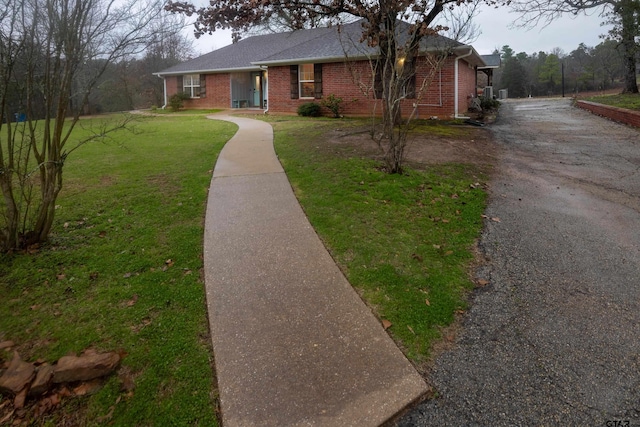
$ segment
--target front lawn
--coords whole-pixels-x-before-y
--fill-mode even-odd
[[[617,94],[615,95],[611,95],[595,96],[586,98],[583,100],[588,101],[627,109],[640,111],[640,94]]]
[[[187,116],[146,118],[138,126],[139,134],[121,133],[105,144],[97,143],[83,147],[72,154],[65,166],[63,191],[57,202],[56,220],[49,244],[30,254],[0,255],[0,341],[13,340],[23,360],[54,362],[62,356],[91,348],[101,351],[118,351],[125,355],[118,374],[111,377],[100,391],[88,398],[65,398],[57,411],[39,418],[38,422],[47,425],[216,425],[216,399],[202,276],[202,245],[205,202],[213,168],[219,151],[236,130],[233,124]],[[0,420],[9,406],[0,400]],[[0,350],[0,359],[8,360],[12,353]],[[28,421],[34,410],[29,407],[22,419]],[[83,120],[85,127],[93,121]]]
[[[467,291],[474,286],[469,272],[474,259],[474,244],[482,228],[486,198],[483,183],[486,179],[485,168],[469,164],[440,164],[422,165],[422,170],[408,168],[403,175],[389,175],[381,170],[373,152],[360,145],[350,145],[340,138],[331,139],[332,131],[338,126],[346,133],[353,133],[367,124],[361,120],[311,120],[273,118],[276,150],[299,200],[312,224],[349,280],[385,325],[391,324],[388,330],[409,358],[418,366],[427,361],[433,342],[441,337],[443,328],[451,324],[457,314],[466,308]],[[465,128],[426,122],[416,132],[427,141],[445,134],[449,138],[467,138]]]
[[[201,271],[203,223],[207,191],[217,154],[235,131],[235,125],[194,116],[167,116],[145,118],[138,134],[123,133],[107,144],[95,144],[74,152],[65,167],[65,187],[58,201],[56,221],[50,243],[30,253],[0,255],[0,341],[13,340],[23,360],[54,362],[62,356],[90,348],[100,351],[117,351],[125,355],[120,369],[97,394],[81,398],[65,398],[56,410],[33,422],[44,425],[216,425],[217,396]],[[483,184],[490,168],[473,163],[491,149],[482,130],[431,122],[421,123],[414,153],[421,153],[403,175],[388,175],[380,170],[375,151],[366,142],[366,120],[303,119],[291,117],[266,117],[274,125],[276,150],[307,216],[354,287],[373,310],[408,357],[421,369],[446,328],[466,307],[468,290],[472,288],[471,268],[474,261],[474,241],[479,237],[486,197]],[[13,414],[28,422],[34,411],[32,400],[26,412]],[[0,399],[0,420],[12,405]],[[8,360],[11,353],[0,350],[0,359]]]
[[[166,109],[156,108],[149,110],[144,110],[144,112],[149,113],[156,115],[169,115],[173,114],[186,115],[205,115],[217,113],[224,110],[218,109],[182,109],[174,111],[169,107],[164,108]]]

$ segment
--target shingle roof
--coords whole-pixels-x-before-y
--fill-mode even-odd
[[[360,43],[362,32],[361,20],[338,27],[319,28],[293,31],[282,33],[254,36],[177,65],[154,74],[161,76],[175,74],[259,70],[261,65],[312,62],[328,62],[344,60],[346,54],[351,57],[364,57],[376,54],[376,49],[369,47],[364,43]],[[423,48],[456,48],[469,47],[460,43],[442,36],[436,36],[423,38]]]
[[[322,28],[323,31],[316,37],[310,37],[298,44],[282,49],[275,53],[255,60],[255,63],[263,65],[293,61],[301,62],[320,59],[327,60],[344,60],[345,56],[345,52],[351,56],[363,56],[370,55],[375,53],[375,49],[369,47],[364,43],[359,43],[362,33],[362,27],[360,21],[338,27],[326,28]]]

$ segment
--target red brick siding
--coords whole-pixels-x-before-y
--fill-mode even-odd
[[[347,115],[370,115],[375,107],[377,111],[381,111],[380,100],[375,100],[371,88],[371,69],[368,61],[361,61],[350,64],[340,63],[323,63],[323,97],[333,94],[341,98],[343,111]],[[423,60],[419,61],[416,75],[417,99],[408,99],[403,101],[402,109],[405,114],[411,111],[414,103],[418,104],[417,115],[422,118],[436,116],[440,118],[448,118],[454,115],[454,57],[446,60],[441,72],[436,74],[426,90],[420,95],[419,90],[422,83],[430,75],[430,70]],[[288,65],[278,67],[269,67],[268,73],[269,83],[269,111],[276,113],[295,113],[299,105],[308,102],[319,102],[314,99],[291,99],[290,92],[290,69]],[[459,108],[461,112],[466,112],[469,103],[468,95],[473,93],[475,86],[475,71],[468,68],[467,63],[460,60],[460,70],[463,78],[460,90],[460,100]]]
[[[220,74],[210,74],[206,76],[206,83],[205,96],[200,98],[187,99],[184,103],[185,108],[205,109],[218,108],[226,109],[231,107],[230,90],[230,76],[227,72]],[[182,76],[166,76],[167,92],[167,99],[177,92],[178,82],[177,78],[182,78]]]
[[[356,116],[361,115],[366,116],[371,114],[374,110],[379,113],[382,107],[380,100],[375,100],[372,92],[371,69],[367,60],[346,64],[341,62],[323,64],[323,97],[333,94],[341,98],[344,115]],[[455,107],[455,90],[454,81],[455,57],[448,57],[441,71],[436,73],[426,90],[420,93],[420,87],[430,74],[430,70],[424,59],[419,60],[416,69],[416,99],[407,99],[403,101],[402,110],[404,114],[410,113],[414,104],[418,105],[416,113],[419,118],[437,117],[442,119],[453,117]],[[299,105],[311,101],[318,102],[318,99],[290,99],[290,65],[268,67],[268,97],[269,111],[275,113],[296,113]],[[185,108],[231,108],[230,91],[230,74],[224,73],[207,75],[206,97],[185,101]],[[475,91],[475,69],[469,68],[465,60],[459,60],[459,113],[466,113],[469,103],[469,97]],[[177,92],[177,79],[182,76],[168,76],[167,81],[167,97]],[[326,109],[326,115],[331,113]]]
[[[631,126],[640,127],[640,111],[629,110],[607,105],[599,104],[587,101],[578,100],[576,105],[581,108],[589,111],[597,115],[605,117],[617,122],[623,123]]]
[[[468,63],[463,59],[459,59],[458,64],[459,85],[458,92],[458,113],[462,115],[466,113],[470,105],[471,99],[475,96],[476,90],[476,71],[475,67],[470,67]]]
[[[170,77],[165,77],[166,91],[166,102],[169,103],[169,98],[170,100],[171,96],[177,93],[178,84],[177,83],[178,81],[176,76],[168,76]],[[182,75],[178,77],[182,78]]]

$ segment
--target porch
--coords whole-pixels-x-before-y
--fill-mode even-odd
[[[258,109],[266,109],[268,104],[268,94],[267,71],[263,70],[260,71],[238,72],[230,74],[231,82],[231,103],[230,107],[233,109],[245,109],[249,108]]]

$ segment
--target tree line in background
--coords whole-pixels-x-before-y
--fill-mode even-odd
[[[550,52],[540,52],[529,54],[523,52],[517,53],[508,45],[503,46],[498,52],[497,48],[493,53],[501,55],[502,66],[494,75],[494,88],[499,89],[508,89],[509,97],[520,97],[558,95],[563,92],[562,82],[564,73],[564,92],[568,94],[592,91],[602,91],[615,88],[623,89],[625,77],[625,59],[618,49],[618,42],[610,39],[606,39],[595,47],[590,47],[582,43],[574,50],[567,54],[558,48]]]
[[[93,91],[85,108],[85,114],[126,111],[143,108],[162,107],[164,102],[163,80],[152,74],[192,58],[196,56],[192,40],[180,32],[186,26],[180,16],[164,14],[150,29],[149,35],[142,52],[136,55],[130,55],[108,65]]]
[[[533,28],[541,23],[549,23],[563,15],[577,15],[590,12],[598,11],[603,19],[603,23],[613,25],[607,35],[607,40],[593,49],[601,48],[608,52],[614,45],[619,55],[611,58],[616,64],[617,69],[619,59],[623,68],[621,92],[626,93],[638,93],[637,68],[640,52],[640,1],[636,0],[514,0],[510,2],[510,9],[521,16],[516,20],[517,26]],[[588,48],[583,45],[569,55],[574,61],[566,60],[574,65],[573,71],[576,82],[578,77],[587,75],[589,70],[584,71],[580,57]],[[544,61],[550,61],[547,67],[549,74],[543,74],[543,79],[549,83],[549,88],[553,87],[550,77],[558,77],[552,62],[563,59],[558,53],[553,53],[556,58],[547,59],[550,55],[544,56]],[[607,70],[603,72],[601,64],[596,64],[595,69],[601,74],[608,74]],[[602,87],[606,86],[606,76],[601,76]],[[594,52],[591,56],[599,56],[600,52]],[[596,59],[596,63],[601,62]]]

